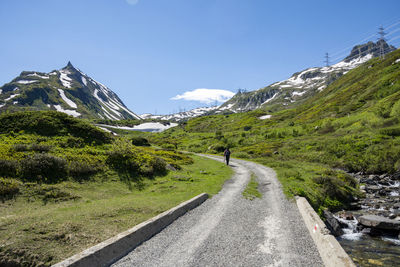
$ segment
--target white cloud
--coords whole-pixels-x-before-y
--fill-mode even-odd
[[[212,89],[201,88],[190,91],[185,92],[181,95],[177,95],[171,98],[171,100],[181,100],[198,101],[204,103],[209,104],[216,101],[219,102],[224,102],[234,96],[234,93],[230,91],[226,90],[218,89]]]
[[[135,5],[140,1],[138,0],[126,0],[126,2],[130,5]]]

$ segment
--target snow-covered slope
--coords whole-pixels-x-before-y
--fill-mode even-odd
[[[286,106],[292,103],[301,101],[323,90],[329,84],[348,72],[350,70],[362,64],[370,59],[379,55],[380,47],[384,47],[384,52],[388,53],[396,49],[383,41],[378,41],[377,43],[369,42],[366,44],[358,45],[353,48],[349,56],[339,63],[326,67],[317,67],[309,68],[300,72],[295,73],[288,79],[274,83],[264,88],[255,91],[247,92],[240,92],[223,104],[218,109],[213,112],[217,113],[226,110],[233,112],[242,112],[256,109],[262,107],[275,105],[279,107]]]
[[[51,109],[66,113],[75,117],[94,118],[115,120],[124,119],[141,119],[140,117],[128,109],[114,92],[104,85],[96,81],[76,68],[68,61],[68,65],[60,70],[56,70],[49,73],[29,72],[24,71],[19,76],[9,83],[0,88],[0,112],[7,110],[11,111],[26,110],[47,110]]]

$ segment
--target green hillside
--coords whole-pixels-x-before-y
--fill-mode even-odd
[[[222,163],[151,146],[145,138],[124,136],[113,136],[83,120],[54,111],[3,113],[0,117],[0,266],[49,266],[132,227],[203,192],[214,194],[219,191],[226,179],[230,178],[232,171]]]
[[[344,172],[393,173],[400,170],[400,100],[400,49],[386,55],[384,60],[375,58],[350,71],[321,92],[297,107],[271,114],[266,110],[260,109],[246,113],[226,115],[217,115],[192,119],[179,127],[170,129],[158,136],[153,136],[153,141],[165,146],[175,146],[183,150],[211,153],[221,153],[226,146],[230,146],[234,156],[260,162],[275,169],[286,193],[290,196],[299,195],[307,197],[316,210],[326,207],[336,209],[349,206],[358,193],[355,180]],[[273,115],[270,119],[259,119],[262,115]]]

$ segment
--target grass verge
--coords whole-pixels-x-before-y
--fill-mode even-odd
[[[242,193],[242,194],[244,198],[249,200],[253,200],[256,198],[261,198],[262,196],[262,195],[258,189],[258,183],[256,179],[256,177],[254,173],[252,173],[251,178],[245,189]]]
[[[203,192],[213,195],[219,191],[225,181],[231,177],[233,170],[219,162],[192,155],[195,164],[185,165],[178,171],[171,171],[165,176],[144,180],[140,187],[129,187],[117,177],[110,177],[107,181],[87,182],[79,183],[70,181],[50,186],[33,185],[29,187],[25,186],[17,197],[0,204],[0,265],[8,263],[25,266],[37,265],[47,266],[55,263],[109,238],[185,201]],[[38,197],[35,192],[44,190],[48,192],[49,198]]]

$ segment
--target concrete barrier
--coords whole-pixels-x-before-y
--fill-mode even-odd
[[[189,200],[138,225],[109,239],[90,248],[67,259],[52,266],[55,267],[63,267],[70,266],[76,267],[99,266],[108,266],[121,258],[127,254],[140,244],[149,239],[188,211],[198,206],[208,198],[208,194],[204,193]]]
[[[296,197],[296,202],[299,210],[314,242],[315,243],[320,254],[321,258],[323,262],[326,267],[335,267],[339,266],[348,267],[354,267],[356,266],[348,255],[341,246],[333,235],[331,235],[325,224],[316,213],[304,197]]]

